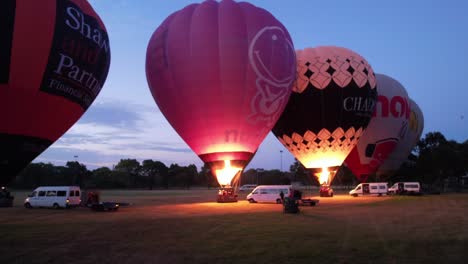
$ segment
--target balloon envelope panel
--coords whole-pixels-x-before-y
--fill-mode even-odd
[[[0,63],[0,146],[0,161],[1,183],[6,183],[12,178],[25,166],[68,130],[81,116],[91,104],[101,89],[107,76],[110,60],[109,40],[104,25],[87,1],[82,0],[64,1],[42,1],[26,0],[20,1],[6,0],[0,2],[0,52],[2,56]]]
[[[287,103],[295,75],[295,55],[293,45],[289,34],[282,24],[266,11],[247,3],[225,0],[220,2],[211,1],[190,5],[171,15],[156,29],[148,45],[146,61],[146,73],[151,92],[160,110],[178,133],[197,155],[205,162],[213,162],[227,160],[242,161],[243,165],[249,160],[278,118]]]
[[[377,172],[378,176],[390,176],[398,171],[402,163],[406,161],[412,150],[416,145],[421,136],[424,126],[424,117],[422,112],[418,105],[411,99],[409,100],[411,109],[409,120],[408,131],[405,136],[396,146],[394,150],[384,162]]]
[[[324,47],[310,48],[296,51],[297,59],[297,78],[289,101],[283,113],[273,129],[273,133],[288,150],[307,168],[317,168],[339,166],[359,140],[363,130],[368,124],[374,109],[377,92],[375,78],[372,68],[362,56],[346,48],[328,46]]]
[[[374,114],[369,124],[355,148],[351,152],[346,159],[345,163],[360,181],[366,181],[369,175],[375,172],[395,148],[399,141],[406,136],[408,128],[408,119],[410,115],[410,107],[408,95],[406,90],[399,82],[388,76],[381,74],[376,74],[378,91],[378,98]]]

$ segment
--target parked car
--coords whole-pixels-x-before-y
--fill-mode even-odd
[[[333,197],[334,193],[333,189],[328,185],[321,185],[319,193],[320,193],[320,197]]]
[[[80,187],[76,186],[43,186],[37,188],[25,199],[24,204],[25,208],[40,207],[51,207],[56,209],[61,208],[65,208],[76,207],[80,205],[81,201],[81,192]]]

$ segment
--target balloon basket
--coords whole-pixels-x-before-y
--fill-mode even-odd
[[[228,203],[235,202],[239,201],[237,199],[238,195],[236,193],[235,195],[234,189],[230,187],[225,187],[227,188],[220,188],[218,191],[217,202],[220,203]]]
[[[286,213],[295,214],[299,213],[299,204],[298,200],[295,199],[290,197],[285,197],[283,204],[283,212]]]

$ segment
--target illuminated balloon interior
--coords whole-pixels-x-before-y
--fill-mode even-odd
[[[224,168],[220,169],[215,169],[215,173],[219,184],[223,187],[232,185],[231,184],[231,182],[238,172],[242,171],[242,168],[235,167],[231,166],[231,161],[229,160],[224,160]]]
[[[330,185],[336,173],[336,171],[330,171],[329,168],[325,167],[322,167],[322,171],[320,172],[315,173],[315,175],[317,178],[321,186],[322,185]]]

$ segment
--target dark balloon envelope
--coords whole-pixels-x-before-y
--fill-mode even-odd
[[[307,168],[312,169],[327,168],[340,166],[351,150],[357,143],[363,131],[368,124],[374,109],[377,93],[375,76],[371,67],[365,59],[351,50],[339,47],[328,46],[328,47],[307,48],[296,52],[297,60],[297,79],[288,103],[283,113],[273,129],[273,133],[288,150]]]
[[[1,0],[0,5],[0,151],[0,184],[6,184],[29,163],[68,130],[82,115],[98,95],[106,79],[110,62],[109,40],[103,23],[86,0],[61,1],[11,0]]]
[[[286,28],[268,12],[247,3],[225,0],[220,2],[206,1],[200,4],[192,4],[172,14],[156,29],[148,45],[146,61],[146,73],[151,92],[159,108],[171,125],[198,156],[212,168],[213,172],[225,166],[225,161],[229,161],[238,168],[243,168],[253,156],[258,147],[277,120],[288,100],[295,75],[295,55],[292,41]]]

